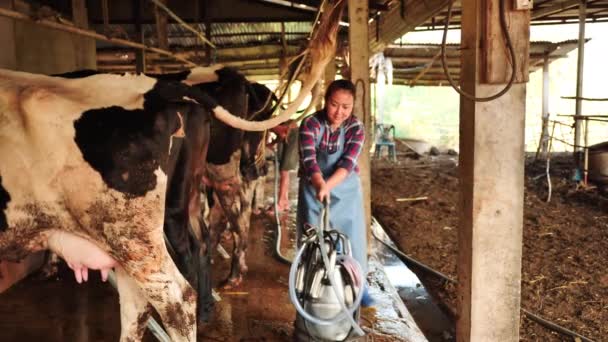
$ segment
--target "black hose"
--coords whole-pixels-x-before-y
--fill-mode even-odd
[[[412,258],[396,248],[387,243],[377,236],[373,228],[372,230],[372,236],[378,241],[387,247],[401,258],[407,263],[416,266],[422,270],[442,279],[450,283],[457,284],[458,281],[440,272],[435,270],[424,264]],[[521,308],[521,311],[531,320],[551,330],[574,338],[578,338],[583,341],[588,342],[595,342],[595,341],[543,318],[525,309]],[[380,225],[374,217],[373,219]]]
[[[517,69],[515,52],[513,48],[506,21],[505,8],[504,0],[500,0],[499,7],[499,20],[501,28],[504,34],[507,47],[511,57],[512,73],[508,83],[500,92],[488,97],[476,97],[459,88],[452,79],[447,66],[445,50],[448,30],[450,20],[454,1],[451,1],[448,6],[448,11],[443,34],[441,49],[441,60],[445,76],[450,84],[459,94],[468,99],[477,102],[486,102],[494,100],[505,94],[511,87],[515,80],[516,73]]]

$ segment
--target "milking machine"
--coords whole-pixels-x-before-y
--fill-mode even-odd
[[[363,296],[365,279],[360,264],[352,257],[349,237],[329,227],[329,203],[326,199],[320,217],[320,224],[316,227],[310,226],[307,231],[303,232],[302,243],[291,265],[289,276],[289,296],[297,311],[294,336],[294,341],[346,341],[365,335],[358,323],[360,302]]]

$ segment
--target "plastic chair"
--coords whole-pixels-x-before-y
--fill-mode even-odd
[[[387,146],[389,159],[395,162],[397,161],[396,154],[395,141],[394,143],[395,135],[395,126],[386,124],[376,124],[376,133],[375,158],[381,158],[381,150],[383,146]]]

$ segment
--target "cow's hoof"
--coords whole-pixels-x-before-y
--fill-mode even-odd
[[[243,278],[242,276],[238,276],[240,277],[233,278],[229,278],[223,283],[221,288],[224,290],[229,290],[234,289],[238,287],[242,284]]]

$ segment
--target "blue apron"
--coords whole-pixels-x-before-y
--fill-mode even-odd
[[[358,261],[362,268],[365,276],[367,269],[367,234],[365,228],[362,189],[359,175],[353,170],[343,182],[332,189],[330,197],[330,227],[348,236],[351,244],[352,255]],[[301,247],[301,237],[306,223],[316,227],[319,223],[319,217],[323,204],[316,199],[316,190],[304,175],[300,179],[296,226],[297,224],[297,245]],[[337,151],[331,154],[326,151],[318,150],[325,128],[322,124],[315,143],[317,163],[320,168],[325,181],[333,174],[344,150],[345,140],[345,128],[341,125]]]

